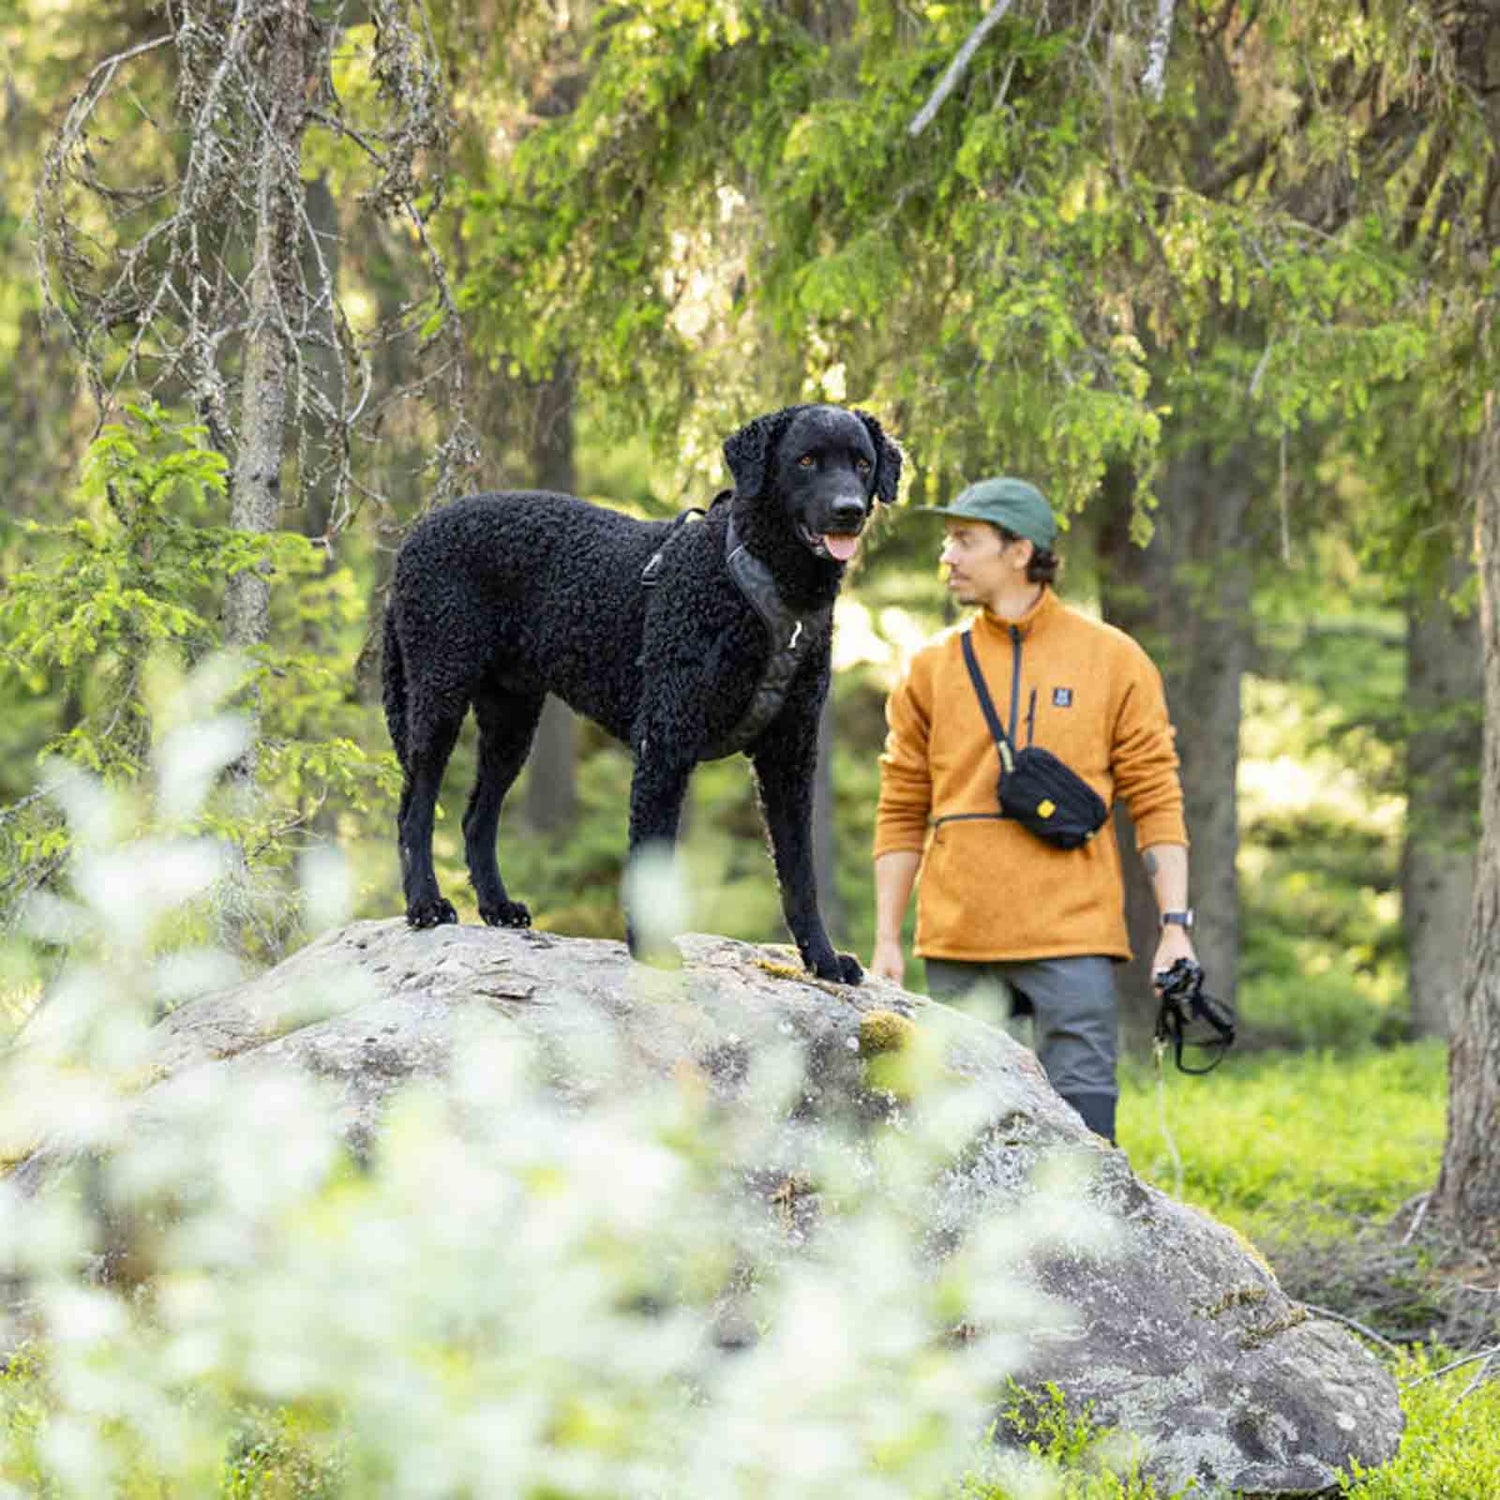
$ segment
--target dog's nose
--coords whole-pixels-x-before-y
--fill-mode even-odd
[[[858,500],[840,500],[833,505],[829,514],[829,529],[835,531],[852,532],[860,529],[865,513],[864,504]]]

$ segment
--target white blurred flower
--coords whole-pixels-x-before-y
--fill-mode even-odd
[[[160,815],[169,822],[191,819],[200,810],[212,786],[227,766],[243,755],[252,742],[253,726],[245,715],[219,714],[177,726],[162,737],[157,750],[157,805]]]
[[[352,869],[343,851],[332,845],[320,844],[303,851],[299,862],[305,925],[308,933],[314,935],[342,925],[350,919],[354,904],[354,885]]]
[[[1107,1254],[1111,1236],[1076,1160],[1004,1212],[961,1223],[964,1177],[997,1106],[952,1067],[941,1014],[920,1029],[898,1112],[881,1128],[807,1117],[809,1060],[793,1029],[736,1014],[715,1055],[666,1078],[584,996],[548,995],[548,1041],[539,1044],[499,1010],[454,1014],[447,1076],[414,1079],[382,1099],[379,1137],[356,1162],[347,1149],[348,1079],[310,1076],[289,1064],[290,1037],[239,1061],[198,1066],[157,1081],[155,1016],[178,1001],[231,984],[237,971],[212,949],[153,952],[164,919],[220,877],[223,856],[206,841],[152,836],[121,846],[102,791],[76,782],[70,795],[88,829],[74,873],[81,904],[41,915],[88,953],[56,979],[18,1044],[0,1056],[0,1149],[13,1157],[43,1143],[50,1159],[29,1195],[0,1180],[0,1273],[23,1279],[47,1341],[47,1415],[35,1450],[47,1481],[69,1496],[119,1494],[145,1463],[164,1493],[211,1493],[249,1404],[337,1415],[340,1462],[387,1494],[509,1496],[526,1493],[874,1500],[943,1492],[974,1459],[1001,1379],[1018,1367],[1027,1337],[1067,1316],[1031,1279],[1036,1252]],[[648,948],[684,930],[688,904],[676,866],[661,853],[631,867],[629,906]],[[367,998],[369,980],[329,983],[277,987],[258,1020],[272,1036]],[[350,884],[341,858],[323,849],[304,862],[309,927],[344,920]],[[233,737],[191,747],[201,714],[171,722],[160,754],[199,782]],[[696,1006],[679,975],[650,991],[664,1007]],[[129,1259],[130,1278],[99,1280],[103,1251]],[[194,679],[192,691],[211,712],[227,679]],[[937,1264],[928,1238],[935,1223],[957,1247]],[[0,1430],[0,1470],[23,1439]]]
[[[114,852],[101,853],[75,863],[73,884],[92,912],[108,942],[126,951],[145,942],[159,918],[205,893],[229,871],[231,863],[227,847],[205,839],[147,839]]]
[[[635,929],[638,945],[647,953],[671,948],[674,937],[689,928],[688,898],[680,861],[672,845],[652,843],[633,856],[626,869],[624,884],[625,905]]]

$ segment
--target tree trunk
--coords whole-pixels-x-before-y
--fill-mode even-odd
[[[1253,482],[1247,451],[1235,448],[1216,462],[1204,444],[1172,460],[1162,481],[1163,505],[1173,529],[1183,534],[1174,573],[1175,596],[1165,610],[1172,645],[1166,665],[1167,690],[1176,723],[1191,852],[1191,898],[1199,916],[1193,941],[1214,993],[1232,1003],[1237,992],[1240,940],[1237,779],[1241,714],[1241,684],[1251,647],[1251,570],[1245,529]]]
[[[1158,605],[1167,595],[1168,564],[1165,545],[1161,540],[1142,548],[1130,536],[1135,494],[1135,475],[1124,465],[1114,465],[1107,471],[1102,490],[1098,544],[1101,608],[1104,618],[1133,637],[1158,663],[1165,648]],[[1127,928],[1133,955],[1117,976],[1123,1041],[1128,1050],[1141,1054],[1149,1051],[1154,1031],[1157,1007],[1151,984],[1151,961],[1158,935],[1158,916],[1154,894],[1136,849],[1134,825],[1122,800],[1115,807],[1114,831],[1121,855]]]
[[[1416,1037],[1447,1037],[1463,976],[1465,936],[1472,901],[1479,793],[1475,775],[1482,756],[1483,649],[1478,613],[1456,614],[1446,599],[1412,600],[1408,612],[1407,702],[1413,721],[1407,744],[1406,782],[1408,805],[1402,872],[1402,914],[1407,945],[1411,1034]],[[1455,559],[1449,589],[1457,589],[1472,570],[1470,563]]]
[[[339,277],[341,241],[339,208],[325,172],[303,184],[304,206],[308,233],[304,242],[302,277],[315,303],[315,337],[302,356],[312,372],[312,398],[300,415],[306,438],[304,446],[306,462],[318,471],[301,476],[305,510],[301,529],[311,538],[327,537],[331,524],[344,518],[335,514],[339,449],[337,418],[343,407],[343,369],[335,311],[335,291]]]
[[[280,516],[288,360],[286,322],[295,315],[298,287],[298,217],[301,188],[298,168],[305,125],[308,20],[303,0],[285,0],[273,21],[266,57],[270,82],[268,115],[260,140],[258,210],[237,450],[231,484],[230,525],[237,530],[263,534],[276,530]],[[243,651],[265,644],[269,633],[269,578],[263,568],[238,572],[227,581],[224,642]],[[256,753],[253,744],[232,772],[238,781],[253,781]]]
[[[1454,1017],[1450,1053],[1447,1139],[1433,1207],[1469,1243],[1493,1246],[1500,1241],[1500,403],[1494,390],[1487,393],[1483,428],[1472,444],[1469,472],[1476,500],[1484,681],[1484,717],[1481,804],[1482,828],[1462,984]]]
[[[1129,541],[1130,476],[1116,472],[1108,479],[1100,547],[1104,616],[1134,636],[1161,668],[1177,737],[1191,855],[1191,898],[1199,916],[1194,942],[1214,993],[1231,1002],[1236,992],[1240,939],[1237,793],[1241,680],[1249,654],[1251,577],[1245,527],[1253,484],[1248,454],[1241,448],[1216,456],[1206,444],[1196,444],[1172,454],[1157,486],[1160,503],[1151,544],[1142,550]],[[1127,876],[1127,906],[1136,958],[1125,982],[1124,1010],[1127,1039],[1140,1037],[1147,1007],[1154,1013],[1147,970],[1156,941],[1154,900],[1139,870],[1132,829],[1122,850]]]
[[[525,806],[526,821],[535,832],[560,833],[572,828],[576,817],[577,722],[570,708],[550,694],[541,716],[528,766]],[[535,482],[540,488],[570,494],[575,492],[574,435],[574,384],[572,368],[565,360],[537,392],[531,448]]]

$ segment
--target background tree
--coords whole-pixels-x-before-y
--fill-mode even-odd
[[[353,738],[328,734],[355,706],[347,685],[329,697],[328,611],[344,622],[353,577],[335,562],[334,543],[363,504],[398,487],[366,460],[370,445],[415,426],[428,503],[452,492],[473,451],[462,407],[464,365],[456,310],[429,226],[448,123],[435,53],[421,8],[386,3],[358,15],[314,13],[298,0],[238,0],[177,8],[167,19],[137,18],[150,31],[96,64],[63,118],[46,156],[35,203],[43,290],[81,351],[101,426],[141,392],[190,409],[229,467],[228,530],[267,541],[221,554],[223,643],[252,651],[250,691],[263,727],[239,764],[242,781],[257,773],[269,800],[243,812],[257,828],[281,830],[272,840],[247,829],[240,845],[248,856],[296,827],[335,785],[369,794],[385,773]],[[317,518],[325,561],[319,576],[277,610],[268,583],[289,500],[292,514]],[[363,230],[380,251],[396,233],[406,276],[423,266],[426,285],[398,294],[387,318],[369,316],[370,300],[338,238],[357,243]],[[112,732],[123,720],[99,702],[93,728]],[[406,350],[399,380],[390,381],[393,348]],[[315,764],[321,788],[302,775]]]

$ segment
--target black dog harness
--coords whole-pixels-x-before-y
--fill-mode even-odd
[[[728,522],[725,546],[725,563],[733,582],[762,621],[769,635],[770,651],[746,711],[734,728],[704,758],[713,761],[746,749],[761,734],[781,710],[792,681],[816,627],[831,613],[831,608],[800,615],[783,601],[771,570],[739,540],[732,516]],[[677,518],[660,546],[648,561],[641,574],[642,586],[650,590],[659,580],[667,546],[685,524],[702,510],[688,510]]]

